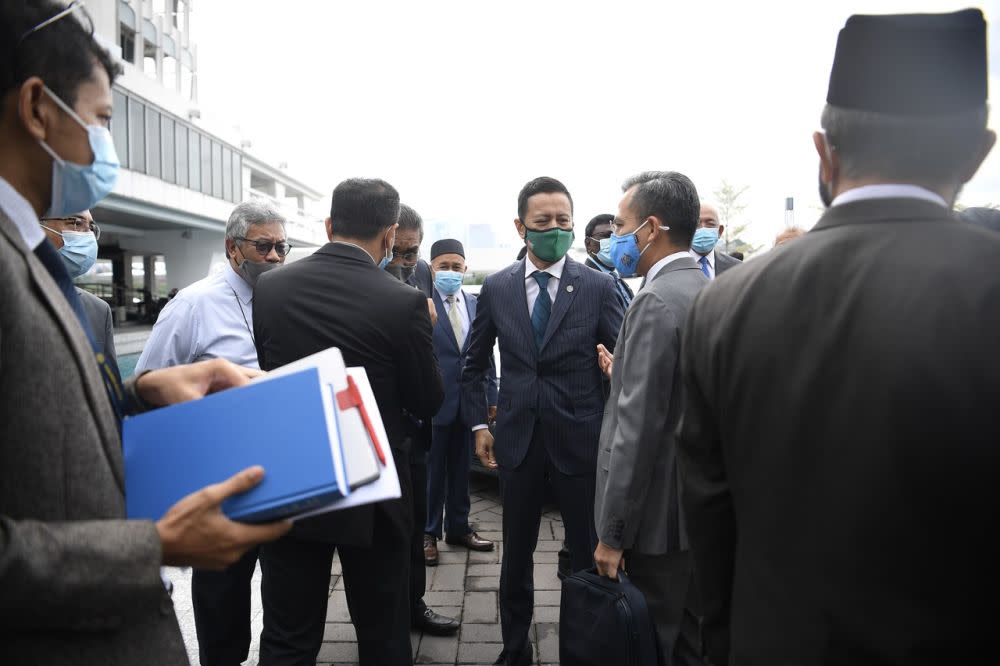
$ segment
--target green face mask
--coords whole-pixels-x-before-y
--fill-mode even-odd
[[[574,236],[573,231],[556,228],[540,231],[526,229],[526,240],[534,255],[545,262],[556,262],[563,258],[571,246]]]

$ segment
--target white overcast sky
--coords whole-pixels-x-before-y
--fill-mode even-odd
[[[810,227],[821,212],[816,189],[817,161],[810,135],[818,126],[838,31],[850,14],[957,10],[972,3],[880,0],[824,2],[647,1],[361,2],[306,0],[244,0],[240,3],[203,0],[193,3],[192,24],[199,55],[199,103],[205,110],[238,126],[263,158],[289,162],[290,173],[328,193],[337,182],[352,175],[385,177],[428,220],[494,224],[504,240],[513,241],[517,191],[531,177],[550,174],[566,183],[575,198],[578,227],[595,214],[616,211],[623,179],[646,169],[678,170],[690,176],[706,199],[722,178],[751,188],[745,196],[752,241],[768,245],[783,225],[784,197],[795,196],[798,222]],[[965,204],[1000,203],[1000,148],[965,190]],[[1000,92],[1000,45],[991,53],[991,91]],[[979,4],[989,20],[1000,22],[1000,0]],[[1000,44],[1000,30],[990,25],[991,43]]]

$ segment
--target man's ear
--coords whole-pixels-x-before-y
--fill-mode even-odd
[[[993,130],[987,129],[984,134],[983,141],[976,157],[966,172],[962,174],[961,184],[966,183],[971,180],[993,148],[996,141],[996,134]]]
[[[724,238],[725,225],[721,224],[718,227],[718,235],[719,239]]]
[[[839,169],[839,158],[833,148],[828,144],[826,134],[820,131],[816,131],[813,135],[814,145],[817,151],[820,161],[820,177],[823,182],[827,184],[832,193],[832,186]]]
[[[520,218],[515,218],[514,223],[515,227],[520,238],[525,239],[526,229],[525,225],[521,222]]]
[[[44,84],[39,77],[33,76],[24,81],[15,94],[18,116],[26,132],[34,139],[44,141],[47,137],[48,128],[56,121],[54,116],[58,111],[54,103],[46,103],[46,95],[43,89]]]
[[[332,241],[333,237],[332,220],[330,217],[327,217],[324,222],[326,233],[328,240]]]

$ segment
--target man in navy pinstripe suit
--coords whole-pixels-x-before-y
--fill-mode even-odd
[[[530,181],[519,193],[516,227],[527,246],[527,257],[490,276],[482,286],[463,373],[463,418],[475,430],[476,452],[485,466],[499,469],[504,513],[500,606],[504,648],[496,664],[530,664],[532,656],[528,635],[533,611],[533,559],[546,483],[551,485],[560,506],[574,570],[589,568],[596,543],[593,509],[598,442],[604,407],[602,377],[595,351],[597,344],[614,345],[624,315],[612,278],[588,268],[566,256],[573,239],[573,203],[567,188],[555,179],[544,177]],[[496,443],[487,428],[486,374],[496,340],[500,348],[502,374],[496,420]]]

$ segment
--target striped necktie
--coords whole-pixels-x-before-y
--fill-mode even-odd
[[[457,305],[456,295],[452,294],[446,297],[446,301],[449,309],[448,316],[454,336],[459,348],[462,349],[464,341],[463,321]]]
[[[708,279],[712,279],[712,277],[707,256],[708,255],[700,257],[699,263],[702,271]]]
[[[540,349],[545,336],[550,315],[552,303],[547,288],[551,275],[545,272],[539,271],[535,271],[532,275],[539,287],[539,293],[536,299],[531,315],[531,321],[535,336],[536,347]]]

